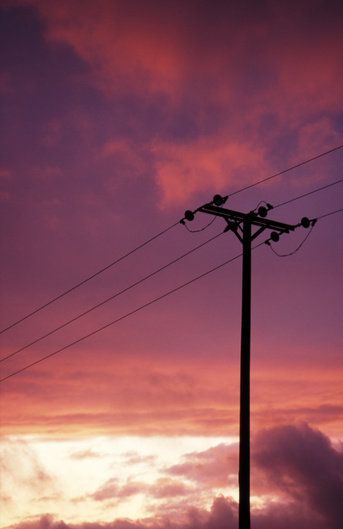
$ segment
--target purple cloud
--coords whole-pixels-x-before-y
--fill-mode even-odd
[[[321,517],[327,521],[326,527],[337,529],[341,528],[343,517],[343,453],[335,450],[328,437],[319,431],[311,429],[306,423],[299,426],[288,425],[262,431],[256,436],[253,460],[268,476],[271,491],[276,489],[280,490],[299,504],[307,507],[312,513],[313,518]]]
[[[262,496],[271,498],[256,508],[252,499],[252,524],[255,529],[310,529],[340,529],[343,516],[343,452],[335,449],[327,436],[304,423],[296,426],[286,425],[259,432],[253,441],[252,466],[254,482],[259,473],[261,477],[260,492]],[[12,529],[101,529],[173,529],[233,529],[237,527],[238,504],[232,499],[221,496],[215,497],[209,510],[187,505],[187,495],[189,491],[179,482],[166,478],[156,482],[153,487],[141,483],[133,482],[120,486],[115,478],[108,481],[91,496],[96,501],[121,499],[143,492],[156,498],[168,498],[169,506],[165,503],[161,504],[151,518],[139,521],[116,520],[108,524],[66,524],[45,516],[36,521],[20,523]],[[199,454],[188,454],[191,461],[205,461],[204,469],[211,469],[210,459],[218,461],[218,454],[224,454],[224,447],[230,455],[230,447],[219,446]],[[185,464],[169,468],[169,474],[180,475],[200,481],[201,487],[204,476],[194,474],[191,465]],[[175,511],[177,497],[180,512]],[[161,514],[164,521],[161,526]]]

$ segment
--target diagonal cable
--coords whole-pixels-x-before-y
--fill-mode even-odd
[[[161,236],[180,223],[178,221],[172,225],[143,243],[118,259],[106,266],[62,293],[39,307],[0,331],[0,335],[39,312],[91,280],[118,263]],[[244,187],[231,193],[229,196],[232,196],[270,180],[320,158],[338,150],[343,148],[343,144],[338,146],[297,164],[259,181]]]
[[[55,302],[78,288],[118,263],[134,253],[170,230],[178,224],[178,222],[173,224],[173,225],[154,236],[135,248],[116,260],[98,271],[77,284],[41,306],[25,316],[19,319],[15,322],[0,331],[0,335],[1,334],[12,328]]]
[[[338,146],[320,154],[313,157],[288,168],[272,175],[266,178],[233,192],[229,194],[229,197],[256,186],[268,181],[293,170],[309,163],[320,158],[340,149],[343,148],[343,144]]]
[[[199,249],[211,242],[223,234],[223,231],[208,240],[163,266],[141,279],[130,285],[124,289],[114,294],[105,300],[101,302],[73,318],[47,333],[1,359],[0,358],[0,363],[12,357],[44,339],[62,329],[86,315],[105,304],[142,283],[148,279],[156,275],[194,252]]]
[[[211,269],[181,285],[159,296],[111,322],[74,341],[71,343],[47,355],[0,379],[0,383],[36,365],[85,340],[110,327],[131,316],[176,292],[193,283],[239,258],[242,254],[242,253],[230,259]],[[260,243],[256,248],[265,243]]]

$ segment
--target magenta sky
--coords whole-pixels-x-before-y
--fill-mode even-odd
[[[340,2],[313,0],[308,2],[175,0],[162,2],[145,0],[3,0],[0,9],[1,69],[0,75],[1,115],[0,198],[1,208],[1,329],[5,328],[174,224],[166,233],[63,298],[0,336],[2,359],[225,230],[225,222],[218,219],[206,229],[192,234],[179,223],[186,209],[194,210],[218,193],[230,196],[227,207],[248,213],[263,200],[277,207],[269,217],[294,224],[303,217],[320,218],[306,242],[292,257],[279,258],[265,245],[253,251],[252,356],[252,528],[338,529],[343,518],[342,387],[342,212],[330,214],[342,208],[342,148],[274,179],[238,193],[243,188],[343,144],[343,8]],[[230,529],[237,527],[237,437],[238,433],[241,258],[86,340],[1,383],[2,527],[26,529],[70,527],[81,528],[88,522],[114,528]],[[0,379],[69,344],[241,253],[241,245],[232,233],[225,233],[189,256],[51,336],[0,363]],[[294,252],[309,232],[301,228],[272,247],[281,254]],[[189,229],[200,230],[212,219],[199,213]],[[333,183],[331,187],[281,206],[284,202]]]

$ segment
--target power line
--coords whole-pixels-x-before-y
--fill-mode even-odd
[[[317,216],[317,220],[330,216],[343,211],[343,208],[336,210],[326,214],[322,215],[318,217]]]
[[[86,335],[63,347],[47,355],[0,379],[0,383],[24,371],[73,346],[106,329],[146,308],[189,285],[204,277],[230,263],[239,258],[243,254],[239,254],[234,257],[215,267],[179,286],[159,296],[124,315]],[[265,243],[261,243],[254,248],[256,248]]]
[[[234,257],[222,263],[200,275],[156,298],[132,311],[101,327],[65,346],[47,355],[0,379],[0,383],[10,378],[11,378],[24,371],[73,346],[121,321],[131,316],[161,300],[204,277],[232,262],[242,256],[242,252]],[[343,211],[343,208],[342,208],[317,217],[317,220],[333,215],[339,212]],[[269,241],[265,241],[252,248],[252,251],[266,243]],[[222,234],[218,234],[217,237]]]
[[[316,189],[291,199],[283,202],[275,206],[273,206],[273,209],[280,207],[300,199],[323,190],[343,182],[343,179],[341,179],[336,181]]]
[[[12,357],[44,339],[45,338],[53,334],[91,312],[107,303],[117,297],[137,286],[152,277],[196,251],[214,240],[224,233],[223,231],[189,251],[163,266],[141,279],[130,285],[124,289],[114,294],[105,300],[101,302],[66,322],[42,336],[37,339],[6,356],[0,360],[2,362]]]
[[[214,217],[208,224],[203,227],[199,229],[191,230],[186,223],[185,223],[182,219],[181,224],[183,224],[190,233],[197,233],[205,230],[216,221],[216,217]]]
[[[221,233],[201,244],[158,269],[120,291],[114,294],[108,298],[59,326],[31,342],[1,359],[0,358],[0,363],[12,357],[34,345],[62,329],[86,315],[126,292],[169,267],[215,239],[223,233]],[[342,182],[343,179],[336,181],[284,202],[274,206],[274,208],[281,207],[289,203],[325,189]],[[280,254],[269,244],[272,251],[279,257],[286,257],[295,254],[300,249],[311,233],[313,226],[303,241],[294,251],[288,254]],[[202,231],[214,221],[212,221],[200,230],[188,230],[192,232]]]
[[[270,243],[270,240],[267,240],[266,243],[270,248],[273,252],[273,253],[279,257],[286,257],[294,255],[303,245],[307,239],[308,239],[312,232],[314,226],[317,221],[318,220],[332,215],[343,211],[343,208],[336,210],[326,214],[320,216],[315,219],[312,220],[311,224],[311,228],[309,232],[304,239],[297,248],[293,251],[287,254],[281,254],[276,251],[272,246]],[[298,197],[301,198],[303,197]]]
[[[146,241],[140,245],[116,260],[93,274],[44,304],[0,331],[0,335],[39,312],[78,288],[126,258],[175,227],[180,222],[177,222],[172,225]],[[316,156],[306,160],[286,169],[268,177],[231,193],[229,196],[232,196],[272,179],[320,158],[342,148],[343,144],[322,153]]]
[[[178,221],[172,225],[143,243],[129,252],[85,279],[77,284],[38,308],[33,311],[0,331],[0,335],[5,332],[47,307],[55,302],[78,288],[118,263],[161,236],[170,230],[178,224]]]
[[[221,233],[201,244],[158,269],[120,291],[114,294],[108,298],[80,314],[57,327],[26,345],[6,356],[0,360],[0,363],[12,357],[34,345],[62,329],[86,315],[126,292],[169,267],[215,239],[223,233]],[[339,180],[331,183],[289,200],[274,206],[274,208],[281,207],[289,203],[312,194],[323,190],[327,188],[342,182],[343,178]],[[288,254],[280,254],[269,244],[270,248],[277,256],[282,257],[293,255],[300,249],[311,233],[313,225],[310,232],[299,246],[292,252]],[[201,231],[205,228],[201,230],[188,230],[191,231]],[[206,227],[207,227],[214,221],[211,221]]]
[[[281,254],[276,251],[270,243],[270,241],[266,241],[266,243],[273,252],[273,253],[279,257],[288,257],[293,255],[298,252],[305,242],[308,239],[312,232],[315,222],[312,222],[312,224],[310,230],[307,234],[303,240],[298,246],[296,249],[289,253],[285,254]]]
[[[329,154],[342,148],[343,148],[343,144],[338,146],[320,154],[295,165],[272,175],[255,183],[249,185],[234,192],[229,194],[229,197],[251,188],[261,184],[274,178],[281,175],[300,167],[311,162]]]

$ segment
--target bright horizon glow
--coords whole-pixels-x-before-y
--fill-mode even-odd
[[[166,487],[173,484],[165,471],[174,465],[182,463],[184,457],[193,453],[203,452],[222,444],[237,444],[238,440],[219,437],[165,437],[161,436],[145,437],[124,436],[120,437],[93,437],[74,439],[46,439],[35,436],[21,436],[2,439],[3,455],[9,450],[15,466],[20,463],[19,469],[11,469],[14,474],[4,473],[2,480],[3,491],[11,490],[11,481],[17,479],[11,500],[4,503],[1,516],[1,523],[3,527],[11,526],[23,519],[37,516],[41,510],[51,513],[58,517],[61,511],[67,523],[80,523],[86,509],[88,522],[96,522],[101,518],[105,523],[117,518],[143,519],[150,516],[158,506],[158,500],[149,496],[149,490],[158,482]],[[117,502],[109,501],[104,506],[91,497],[107,482],[119,490],[129,486],[134,488],[138,485],[142,488],[142,492],[134,491],[132,496]],[[54,494],[41,499],[36,506],[37,494],[36,486],[26,480],[34,466],[36,471],[36,477],[48,476],[54,482]],[[212,504],[213,494],[230,494],[237,500],[238,490],[231,487],[211,487],[206,494],[203,490],[201,501],[208,507]],[[106,499],[106,492],[102,492]]]

